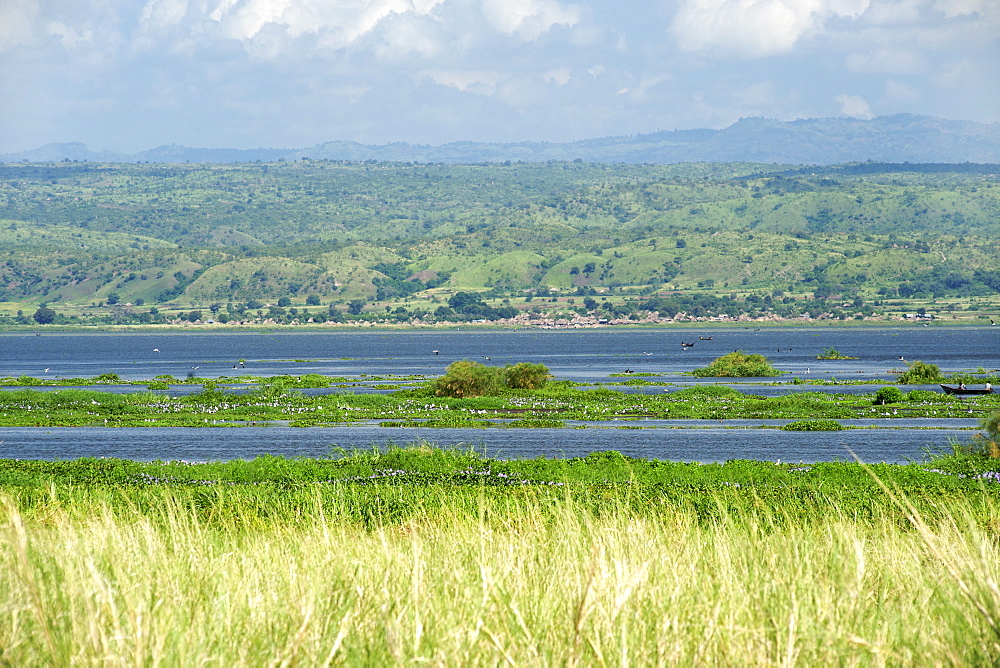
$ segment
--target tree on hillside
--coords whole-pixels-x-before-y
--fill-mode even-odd
[[[32,316],[35,321],[39,324],[50,324],[55,321],[56,314],[53,310],[46,307],[40,307]]]

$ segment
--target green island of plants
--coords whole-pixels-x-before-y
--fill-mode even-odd
[[[778,376],[782,373],[770,364],[766,357],[760,354],[751,354],[744,351],[735,351],[715,359],[709,366],[694,370],[693,375],[697,377],[773,377]]]
[[[235,665],[424,663],[586,665],[601,663],[767,665],[787,662],[805,665],[856,663],[994,665],[1000,660],[1000,463],[977,444],[925,463],[898,465],[848,463],[786,464],[740,460],[711,464],[634,459],[610,450],[572,459],[495,460],[468,449],[445,450],[417,443],[313,459],[271,457],[212,463],[88,459],[56,462],[0,460],[0,646],[9,665],[103,664],[112,656],[134,665],[195,665],[211,661]]]
[[[237,427],[277,424],[305,427],[374,421],[411,426],[495,427],[528,426],[549,420],[589,423],[606,421],[763,419],[830,420],[906,417],[960,418],[983,417],[1000,407],[1000,394],[964,398],[916,388],[905,394],[895,387],[884,387],[870,394],[798,392],[770,398],[743,392],[724,384],[703,384],[651,394],[630,394],[607,387],[577,387],[566,381],[551,381],[545,365],[519,364],[501,368],[466,361],[453,363],[442,378],[386,377],[338,378],[315,375],[228,379],[157,379],[129,382],[146,388],[132,393],[114,392],[95,387],[42,390],[20,378],[0,379],[0,385],[18,385],[0,392],[0,427],[38,426],[43,427],[103,426],[114,427]],[[45,380],[44,385],[109,385],[106,379],[89,382],[79,379]],[[382,393],[352,393],[351,386],[374,384],[400,388]],[[199,385],[200,392],[171,395],[168,389],[152,390],[161,385]],[[335,386],[339,389],[333,393],[307,394],[307,389]]]
[[[839,431],[844,428],[840,423],[834,420],[799,420],[783,425],[780,429],[786,431]]]
[[[857,359],[859,358],[846,355],[832,347],[827,347],[821,355],[817,355],[816,359],[821,360],[850,360]]]

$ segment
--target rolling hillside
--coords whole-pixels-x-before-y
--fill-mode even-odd
[[[1000,254],[994,241],[1000,234],[1000,166],[860,163],[810,168],[742,163],[659,165],[614,165],[579,162],[497,165],[436,165],[301,160],[290,162],[179,165],[88,163],[13,164],[0,167],[0,301],[82,307],[104,302],[202,308],[214,303],[273,303],[283,298],[295,303],[407,302],[466,290],[518,301],[528,295],[662,295],[679,291],[710,293],[803,294],[839,300],[873,300],[913,296],[971,298],[1000,292]]]

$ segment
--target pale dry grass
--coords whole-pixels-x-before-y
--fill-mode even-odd
[[[451,665],[970,665],[991,663],[1000,658],[996,620],[999,608],[997,543],[965,523],[958,508],[955,521],[916,528],[896,517],[858,523],[836,514],[803,527],[779,517],[729,518],[707,528],[680,510],[641,520],[624,514],[596,518],[569,502],[556,512],[543,512],[526,501],[513,509],[493,509],[491,521],[450,514],[375,530],[319,518],[262,530],[215,529],[184,508],[168,508],[160,518],[94,512],[84,520],[56,512],[29,522],[7,502],[0,533],[0,663],[7,665],[298,665],[420,663]]]

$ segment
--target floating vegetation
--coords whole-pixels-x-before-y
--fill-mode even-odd
[[[836,349],[832,347],[827,347],[821,355],[817,355],[816,359],[821,360],[854,360],[859,358],[846,355],[840,352]]]
[[[907,417],[959,418],[980,417],[1000,407],[1000,393],[964,398],[923,389],[902,393],[897,387],[884,387],[871,394],[845,394],[801,391],[771,398],[743,392],[723,383],[705,383],[663,393],[625,393],[606,386],[585,390],[565,382],[551,382],[537,390],[503,388],[496,395],[460,397],[435,396],[431,384],[407,387],[389,393],[337,391],[306,394],[307,389],[324,386],[324,376],[277,376],[237,389],[227,387],[222,379],[204,380],[195,385],[200,391],[176,397],[168,392],[176,384],[191,386],[165,375],[143,382],[146,391],[114,392],[96,388],[39,390],[32,385],[0,392],[0,426],[146,426],[151,427],[204,426],[220,423],[243,424],[284,421],[300,426],[356,423],[363,421],[392,421],[462,427],[496,427],[505,425],[492,418],[515,419],[524,427],[546,421],[573,421],[596,422],[639,418],[691,420],[768,419],[842,419]],[[650,382],[636,378],[638,385]]]
[[[803,420],[793,422],[783,425],[780,429],[784,431],[839,431],[844,428],[840,423],[833,420]]]

